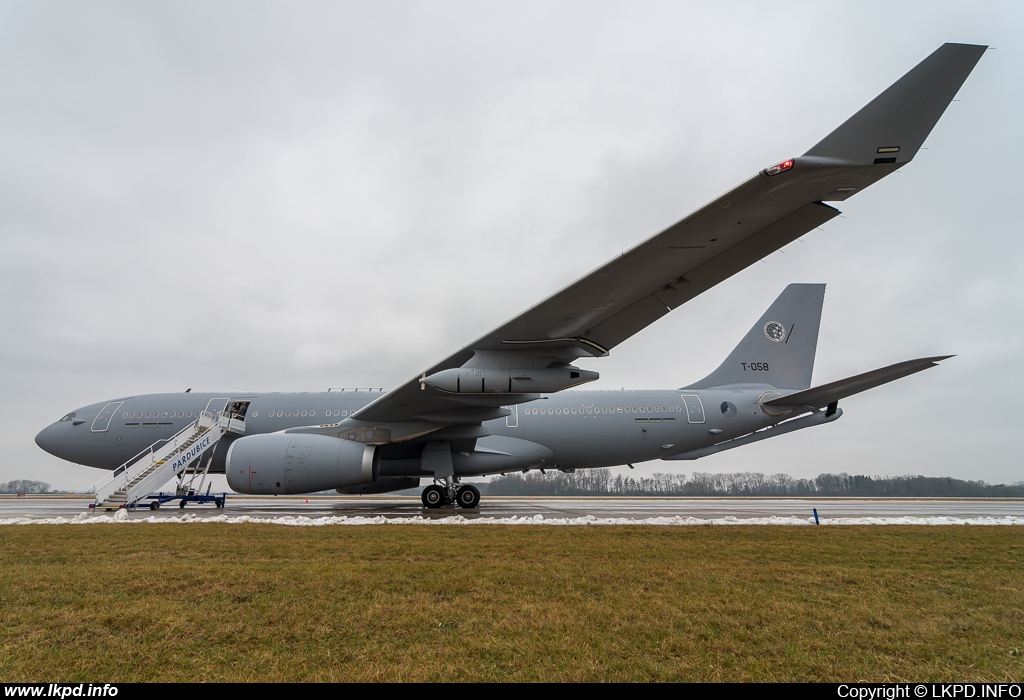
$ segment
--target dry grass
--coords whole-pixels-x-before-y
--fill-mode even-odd
[[[1004,527],[446,527],[391,526],[300,528],[252,525],[144,525],[4,527],[0,569],[0,679],[5,681],[292,680],[517,680],[576,681],[723,680],[969,680],[1020,681],[1024,671],[1024,529]]]

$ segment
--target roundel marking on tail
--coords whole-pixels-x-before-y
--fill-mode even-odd
[[[783,325],[776,321],[770,321],[764,325],[764,332],[767,338],[773,342],[781,342],[785,337],[785,329]]]

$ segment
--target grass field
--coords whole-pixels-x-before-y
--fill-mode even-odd
[[[3,528],[0,558],[0,681],[427,681],[946,680],[1020,681],[1024,675],[1024,529],[1012,527],[435,527],[389,526],[301,528],[254,525],[152,525],[137,526],[36,526]]]

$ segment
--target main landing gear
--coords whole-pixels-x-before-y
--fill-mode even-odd
[[[455,504],[462,508],[469,509],[478,508],[481,495],[479,490],[471,484],[460,485],[449,478],[445,480],[444,484],[435,483],[428,486],[422,492],[421,499],[425,508],[438,508],[445,505]]]

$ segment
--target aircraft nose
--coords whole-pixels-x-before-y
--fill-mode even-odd
[[[60,433],[60,425],[55,423],[48,426],[38,433],[35,438],[36,444],[42,449],[52,455],[59,457]]]

